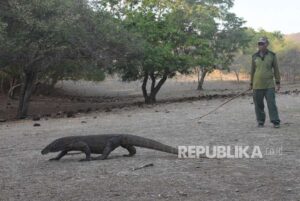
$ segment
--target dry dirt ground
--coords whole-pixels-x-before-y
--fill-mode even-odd
[[[57,84],[57,94],[50,96],[32,96],[29,109],[29,118],[36,116],[57,118],[66,117],[68,113],[86,113],[86,111],[104,111],[108,112],[116,108],[122,108],[126,106],[136,106],[142,104],[144,100],[142,94],[140,82],[122,82],[115,79],[106,79],[105,81],[97,83],[92,82],[80,81],[75,82],[71,81],[65,81]],[[207,80],[204,84],[204,90],[202,91],[195,90],[197,87],[197,82],[188,77],[177,79],[168,79],[159,92],[156,99],[160,102],[173,102],[184,101],[192,99],[205,99],[209,96],[223,96],[235,94],[245,91],[248,87],[248,82],[244,82],[238,83],[234,81]],[[0,94],[0,122],[6,120],[13,120],[16,116],[18,104],[18,100],[12,100]],[[292,84],[287,84],[283,83],[281,93],[297,91],[299,94],[300,83]]]
[[[0,123],[0,200],[44,201],[95,200],[196,200],[251,200],[300,201],[300,136],[299,132],[300,124],[300,96],[293,95],[278,95],[277,100],[282,121],[281,129],[274,129],[268,121],[264,128],[256,128],[254,112],[251,97],[247,96],[234,100],[199,122],[195,118],[204,114],[222,103],[225,99],[220,99],[182,102],[140,107],[126,107],[108,112],[93,112],[87,115],[80,115],[74,118],[44,119],[39,121],[40,127],[32,127],[35,122],[28,120]],[[179,159],[174,155],[146,149],[139,149],[136,155],[130,158],[120,157],[125,151],[119,148],[113,152],[109,160],[86,162],[78,162],[84,155],[75,155],[67,156],[57,162],[47,161],[52,155],[41,156],[40,152],[42,148],[55,139],[63,136],[97,134],[106,133],[129,133],[154,139],[173,146],[182,145],[199,145],[260,146],[263,155],[263,159]],[[153,163],[153,166],[136,170],[132,169]],[[276,151],[272,156],[270,151],[272,149]]]
[[[141,82],[123,82],[114,78],[112,79],[107,79],[102,82],[93,82],[79,81],[75,82],[71,81],[67,81],[59,82],[56,87],[56,93],[51,96],[32,96],[29,109],[29,116],[47,116],[56,117],[67,116],[64,114],[68,112],[79,113],[83,113],[88,109],[94,111],[108,111],[114,108],[118,108],[130,105],[134,103],[143,102],[143,98],[141,88]],[[190,81],[188,77],[180,80],[172,79],[168,79],[167,81],[161,89],[157,96],[157,101],[175,99],[180,99],[190,97],[195,97],[213,94],[226,94],[245,90],[249,85],[245,83],[238,84],[234,81],[206,81],[205,86],[205,90],[200,92],[196,90],[197,84],[194,80]],[[10,120],[15,118],[17,112],[18,100],[12,100],[0,94],[0,120]],[[298,83],[297,87],[300,88]]]

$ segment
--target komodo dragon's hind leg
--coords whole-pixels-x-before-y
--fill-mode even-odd
[[[120,146],[121,142],[120,144],[121,139],[117,137],[113,138],[107,141],[107,143],[103,151],[101,156],[97,157],[92,157],[92,160],[102,160],[106,159],[111,152],[115,149]]]
[[[61,152],[54,158],[49,159],[50,161],[59,160],[69,152],[66,150],[65,150]]]
[[[122,147],[128,150],[129,154],[126,154],[122,156],[129,157],[134,156],[136,153],[136,148],[134,146],[130,145],[122,145]]]

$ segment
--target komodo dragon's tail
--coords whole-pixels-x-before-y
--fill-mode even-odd
[[[173,154],[178,154],[178,149],[161,143],[157,141],[150,139],[138,136],[130,135],[124,135],[122,140],[124,144],[127,144],[139,147],[151,149],[160,151]]]

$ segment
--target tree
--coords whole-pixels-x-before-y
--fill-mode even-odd
[[[108,13],[102,12],[95,12],[87,0],[77,0],[79,1],[67,0],[63,1],[57,0],[44,1],[40,0],[7,0],[0,6],[0,20],[5,24],[4,33],[5,40],[0,45],[0,64],[1,68],[10,68],[15,67],[19,68],[23,71],[22,80],[22,85],[19,102],[18,114],[18,118],[25,118],[27,114],[30,99],[34,86],[35,81],[39,78],[46,79],[60,79],[64,78],[75,79],[84,78],[92,80],[100,80],[104,78],[104,70],[112,64],[113,60],[123,53],[127,47],[123,42],[128,38],[115,21]],[[125,36],[125,39],[119,40],[117,39],[120,35]]]
[[[0,20],[0,43],[3,43],[4,42],[5,30],[6,24],[4,23]]]
[[[298,46],[295,44],[288,44],[285,49],[279,52],[278,54],[278,58],[279,64],[282,70],[281,71],[281,72],[286,80],[291,81],[294,83],[296,82],[297,78],[299,78],[300,76],[300,72],[299,68],[300,64],[300,46]]]
[[[246,28],[243,27],[244,21],[229,11],[232,5],[232,1],[208,1],[211,2],[209,11],[210,11],[214,14],[210,14],[207,16],[212,16],[213,23],[210,23],[214,26],[207,31],[204,39],[208,45],[205,50],[204,56],[198,60],[197,66],[198,70],[198,85],[197,89],[202,91],[204,80],[206,75],[216,69],[229,70],[229,66],[233,61],[234,56],[239,49],[247,45],[249,41],[249,37],[246,33]],[[220,2],[223,6],[219,6]]]
[[[7,23],[7,42],[2,44],[1,61],[7,64],[6,67],[10,68],[13,66],[17,66],[21,68],[23,72],[23,82],[20,96],[18,112],[18,118],[25,118],[27,113],[29,102],[38,72],[40,72],[52,66],[58,65],[65,57],[71,57],[77,52],[71,51],[70,52],[72,44],[66,40],[67,33],[68,33],[66,28],[74,22],[75,17],[70,7],[72,7],[74,12],[75,8],[83,5],[81,1],[78,5],[72,4],[69,0],[62,3],[54,0],[45,2],[46,1],[31,1],[21,0],[23,1],[8,0],[5,5],[1,10],[1,19]]]
[[[202,82],[203,82],[205,75],[211,68],[220,67],[225,67],[232,59],[232,54],[243,42],[240,37],[243,33],[241,28],[243,21],[238,18],[233,14],[228,12],[229,9],[233,4],[231,0],[207,0],[201,1],[179,0],[174,1],[170,0],[150,0],[126,1],[122,2],[110,0],[102,1],[101,8],[112,12],[114,16],[124,22],[128,30],[135,33],[143,40],[142,51],[137,58],[129,57],[121,62],[117,61],[116,71],[120,73],[123,79],[128,81],[135,80],[142,80],[142,89],[146,104],[155,102],[157,93],[168,78],[172,77],[177,73],[189,73],[194,66],[199,66],[204,70]],[[150,79],[150,87],[146,87]]]
[[[235,53],[233,64],[229,65],[229,69],[235,72],[238,81],[239,79],[238,75],[241,70],[248,72],[249,73],[250,73],[251,65],[251,58],[254,53],[257,52],[257,42],[260,38],[264,36],[267,37],[270,42],[270,44],[269,49],[276,52],[278,51],[281,52],[285,49],[286,45],[286,41],[284,40],[283,36],[280,32],[274,31],[276,32],[268,32],[262,29],[258,31],[256,31],[252,28],[248,28],[245,30],[246,36],[249,40],[248,45],[243,46]],[[280,58],[279,61],[281,60]]]
[[[247,70],[251,64],[251,57],[248,57],[250,56],[242,53],[243,52],[239,52],[235,55],[233,63],[229,66],[230,71],[233,71],[237,79],[238,84],[240,81],[240,77],[239,77],[241,72],[247,72]]]
[[[124,81],[142,80],[142,91],[146,103],[150,104],[156,102],[156,96],[160,89],[167,79],[174,76],[176,72],[186,73],[190,67],[189,62],[189,56],[184,51],[187,40],[186,20],[184,10],[171,10],[171,1],[151,1],[141,1],[140,7],[133,8],[132,4],[125,13],[127,15],[123,21],[128,30],[139,36],[142,42],[141,53],[134,58],[130,54],[125,61],[118,61],[116,64],[116,71],[120,73]],[[150,87],[146,87],[150,79]]]

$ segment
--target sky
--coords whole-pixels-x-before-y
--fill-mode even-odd
[[[265,29],[267,31],[280,31],[284,34],[296,33],[300,32],[300,0],[234,0],[234,6],[232,9],[233,12],[237,14],[237,16],[242,18],[247,21],[246,26],[252,27],[256,29],[261,28]]]

